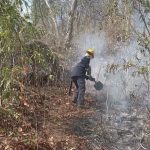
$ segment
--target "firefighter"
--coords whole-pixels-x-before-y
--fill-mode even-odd
[[[85,56],[81,59],[81,61],[74,66],[71,73],[71,78],[73,83],[75,84],[76,88],[75,97],[74,95],[73,103],[75,103],[80,107],[84,106],[84,97],[86,88],[85,85],[85,78],[86,80],[95,81],[95,77],[94,79],[91,75],[91,68],[89,64],[90,64],[90,61],[93,57],[94,59],[94,50],[92,48],[88,48],[90,49],[87,49]]]

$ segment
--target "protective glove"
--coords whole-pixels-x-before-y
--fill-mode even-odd
[[[86,75],[85,78],[87,80],[89,80],[89,76]]]
[[[94,79],[91,75],[89,79],[91,81],[95,81],[95,77]]]
[[[91,76],[86,76],[86,78],[85,76],[86,80],[95,81],[95,80],[96,79]]]

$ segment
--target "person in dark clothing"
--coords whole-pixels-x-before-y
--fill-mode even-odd
[[[75,104],[76,102],[79,107],[85,106],[84,105],[84,97],[86,88],[85,85],[85,79],[88,80],[88,79],[92,81],[96,81],[95,80],[91,75],[91,68],[89,64],[90,64],[91,57],[92,58],[94,58],[94,50],[90,48],[86,52],[86,54],[76,66],[75,64],[75,68],[74,66],[71,73],[71,78],[76,87],[76,90],[75,95],[73,101]]]

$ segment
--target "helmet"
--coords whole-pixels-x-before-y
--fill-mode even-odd
[[[88,54],[94,58],[94,50],[92,48],[88,48],[90,49],[86,49],[88,50],[86,51]]]

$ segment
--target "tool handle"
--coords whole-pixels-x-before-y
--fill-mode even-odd
[[[69,90],[68,95],[70,96],[71,95],[72,85],[72,81],[71,79]]]

